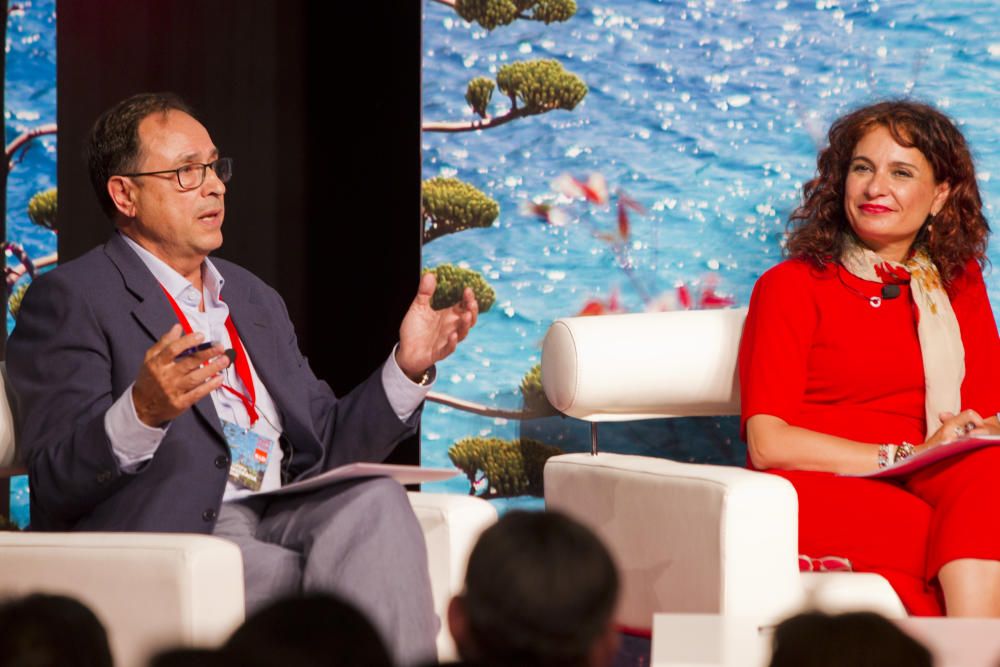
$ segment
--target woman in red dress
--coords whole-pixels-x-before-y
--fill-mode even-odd
[[[799,495],[801,553],[848,558],[855,571],[877,572],[888,579],[912,615],[1000,616],[1000,447],[990,447],[942,461],[894,482],[841,476],[868,473],[968,435],[1000,434],[1000,342],[981,273],[989,228],[983,213],[971,156],[963,136],[948,118],[931,107],[908,101],[889,101],[859,109],[836,121],[818,158],[818,175],[804,186],[803,204],[792,214],[786,260],[763,275],[754,288],[740,350],[742,426],[752,466],[787,478]]]

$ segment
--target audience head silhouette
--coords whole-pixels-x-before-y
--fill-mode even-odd
[[[365,616],[351,604],[327,594],[314,593],[280,600],[253,614],[232,636],[223,647],[223,652],[245,665],[267,666],[336,667],[342,666],[389,667],[392,663],[381,637]]]
[[[463,593],[452,600],[448,614],[451,630],[463,660],[481,664],[569,666],[610,665],[618,647],[618,636],[612,624],[619,584],[618,572],[607,549],[590,530],[560,513],[511,511],[483,533],[470,556]]]
[[[0,606],[0,665],[21,665],[35,667],[110,667],[113,663],[105,629],[92,611],[76,600],[61,595],[33,594],[26,597],[6,602]]]
[[[223,652],[210,649],[180,648],[161,653],[150,661],[148,667],[264,667],[264,663],[243,663]]]
[[[926,648],[880,615],[870,612],[853,612],[833,616],[818,612],[809,612],[787,619],[776,628],[773,640],[773,655],[769,667],[931,667],[933,663],[931,654]]]

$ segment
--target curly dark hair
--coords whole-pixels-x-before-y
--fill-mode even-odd
[[[821,267],[841,254],[844,235],[850,228],[844,207],[845,181],[855,145],[875,126],[885,127],[900,146],[918,149],[932,166],[935,181],[949,183],[950,193],[944,206],[934,218],[932,226],[925,224],[914,241],[914,247],[925,247],[946,283],[957,277],[970,259],[976,259],[982,266],[986,261],[985,252],[990,228],[984,216],[972,158],[964,137],[948,117],[929,105],[908,100],[890,100],[857,109],[835,121],[828,132],[829,145],[819,152],[817,163],[818,175],[804,185],[803,203],[790,215],[786,252],[789,257],[807,259]]]
[[[169,111],[176,110],[195,117],[190,107],[176,94],[168,92],[137,94],[118,103],[103,113],[94,124],[86,142],[85,151],[92,186],[106,215],[113,219],[117,210],[107,190],[107,182],[112,175],[135,170],[141,151],[138,129],[142,120],[155,113],[165,114]]]

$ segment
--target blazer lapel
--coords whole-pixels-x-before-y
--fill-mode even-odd
[[[282,367],[281,343],[270,320],[276,315],[266,307],[261,296],[252,285],[243,283],[224,275],[226,281],[222,296],[229,309],[234,325],[258,376],[265,386],[270,397],[281,414],[284,433],[299,434],[299,424],[309,423],[307,417],[302,414],[310,409],[304,397],[300,398],[301,386],[287,381],[290,369]],[[216,263],[216,267],[223,272],[223,267]]]
[[[273,367],[276,362],[277,343],[268,319],[268,314],[261,304],[258,295],[250,286],[242,284],[233,278],[223,275],[226,282],[221,297],[229,308],[230,315],[245,349],[261,379],[270,385],[276,378],[277,369]],[[215,267],[223,271],[217,262]]]
[[[138,300],[132,311],[133,316],[150,337],[152,343],[158,340],[177,321],[158,283],[139,257],[121,237],[119,233],[114,233],[105,246],[105,252],[118,269],[121,274],[126,287]]]
[[[137,302],[132,311],[133,316],[150,337],[150,345],[156,341],[178,321],[158,282],[139,257],[121,237],[119,233],[114,233],[105,246],[105,252],[118,269],[126,286],[137,297]],[[220,438],[224,445],[226,441],[216,410],[210,396],[205,396],[194,405],[194,410]]]

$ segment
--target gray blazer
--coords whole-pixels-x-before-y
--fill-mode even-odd
[[[111,530],[212,532],[222,499],[228,474],[229,452],[210,396],[174,420],[153,458],[131,473],[120,470],[104,428],[104,413],[136,378],[146,350],[177,321],[157,281],[117,233],[106,244],[38,278],[27,291],[7,351],[8,372],[20,419],[19,454],[29,470],[33,530]],[[352,461],[382,461],[400,440],[416,431],[420,410],[402,424],[387,399],[378,371],[340,400],[325,382],[318,380],[298,348],[294,331],[281,296],[254,275],[229,261],[212,258],[226,282],[223,294],[240,338],[280,412],[283,423],[284,479],[297,480]]]

